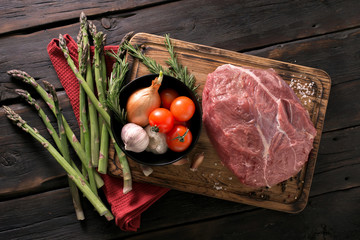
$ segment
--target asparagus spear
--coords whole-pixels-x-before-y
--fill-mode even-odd
[[[19,79],[28,84],[32,86],[39,94],[48,105],[54,114],[55,114],[54,103],[53,99],[49,97],[49,96],[45,90],[35,81],[35,79],[25,72],[24,71],[16,70],[11,70],[6,73],[17,79]],[[68,139],[82,163],[86,165],[86,156],[85,152],[67,122],[63,115],[62,117],[65,130]],[[95,172],[95,178],[98,188],[100,188],[104,183],[100,176]]]
[[[84,94],[84,90],[83,90],[80,85],[79,90],[79,113],[80,133],[80,141],[81,145],[85,151],[86,153],[86,146],[84,132],[86,131],[84,127],[85,122],[83,110],[85,107],[85,114],[86,112],[86,97]],[[83,56],[82,52],[83,44],[82,38],[82,34],[81,30],[80,30],[77,36],[78,52],[79,60],[78,58],[79,66],[79,70],[84,77],[84,69],[83,65],[84,65],[82,57]],[[88,178],[88,174],[86,168],[84,164],[82,164],[82,172],[84,176]],[[90,140],[89,138],[89,142],[90,144]]]
[[[50,122],[50,120],[48,117],[36,101],[37,100],[33,99],[31,95],[26,91],[22,89],[16,89],[15,92],[21,96],[23,98],[32,106],[37,110],[38,114],[47,128],[47,129],[49,133],[52,137],[56,145],[61,152],[62,147],[61,144],[60,139],[54,128]],[[72,164],[72,165],[77,172],[80,173],[80,171],[75,164]]]
[[[92,204],[101,216],[105,216],[108,220],[112,220],[113,216],[107,208],[95,194],[91,190],[89,186],[83,176],[76,171],[74,169],[61,155],[45,138],[40,135],[38,131],[30,126],[16,113],[10,108],[6,106],[3,106],[8,118],[13,121],[16,125],[26,132],[27,132],[36,140],[42,144],[57,161],[64,169],[68,174],[69,178],[73,180],[78,187],[88,199]]]
[[[59,104],[58,98],[54,86],[49,83],[45,81],[44,82],[44,83],[46,87],[53,97],[58,126],[60,143],[61,145],[60,152],[61,152],[64,159],[74,167],[75,166],[74,162],[72,162],[70,158],[70,154],[67,141],[65,132],[63,124],[61,110]],[[85,219],[84,214],[82,209],[79,195],[78,190],[75,183],[71,180],[73,179],[68,178],[69,185],[76,214],[78,220],[83,220]]]
[[[75,65],[72,59],[70,58],[69,51],[66,45],[66,41],[60,33],[59,38],[59,42],[60,46],[69,65],[72,70],[77,78],[77,79],[83,88],[98,112],[105,120],[107,125],[110,127],[110,117],[108,113],[106,112],[101,103],[100,103],[92,90],[89,85],[81,75]]]
[[[109,135],[104,121],[103,120],[102,127],[102,134],[101,138],[99,162],[98,171],[101,173],[106,174],[107,172],[108,165],[109,149]],[[106,39],[107,35],[105,34],[104,33],[102,41],[99,56],[100,54],[100,70],[102,82],[103,91],[102,92],[103,97],[102,101],[103,107],[104,105],[107,109],[106,99],[107,79],[107,73],[105,57],[105,52],[104,47],[106,44]]]
[[[91,141],[91,137],[95,138],[98,128],[93,126],[93,131],[89,130],[89,122],[87,108],[86,103],[87,97],[85,92],[82,86],[78,86],[80,87],[79,99],[80,111],[80,129],[83,134],[83,138],[81,141],[81,143],[84,148],[88,165],[87,169],[90,185],[94,192],[97,192],[95,183],[94,172],[95,171],[92,166],[92,153],[91,149],[95,149],[93,150],[96,151],[97,147],[96,141]],[[91,69],[91,65],[89,69],[90,60],[89,47],[87,35],[87,31],[88,27],[86,15],[82,12],[80,16],[80,31],[78,35],[78,47],[79,65],[79,69],[81,74],[84,78],[87,76],[87,72],[90,71],[89,77],[90,75],[92,78]],[[96,127],[96,117],[96,116],[92,115],[95,119],[90,119]],[[97,111],[93,107],[89,105],[92,113]],[[96,157],[96,152],[94,157]],[[90,76],[89,79],[90,82]]]
[[[80,142],[86,153],[87,147],[90,147],[90,136],[88,132],[87,114],[86,107],[86,96],[81,86],[79,88],[79,111],[80,133]],[[86,70],[85,63],[84,63],[86,60],[82,50],[83,48],[83,35],[80,27],[79,32],[77,36],[78,54],[79,69],[80,73],[84,76],[86,75]],[[84,176],[88,177],[88,174],[85,165],[82,165],[82,169]],[[80,14],[80,26],[83,27],[82,21],[82,17]]]
[[[83,110],[86,106],[86,95],[84,94],[84,90],[83,90],[80,85],[79,90],[79,109],[80,129],[80,142],[84,149],[85,148],[85,144],[84,133],[85,129],[84,128],[84,122],[83,118],[84,112]],[[83,48],[83,38],[81,28],[77,36],[78,53],[78,57],[79,69],[80,73],[85,77],[86,71],[84,60],[85,62],[85,55],[82,50]],[[80,19],[81,21],[81,16]]]
[[[78,80],[83,87],[96,109],[106,122],[106,126],[117,151],[121,165],[122,166],[124,183],[123,192],[125,193],[129,192],[132,188],[132,181],[130,169],[126,158],[116,143],[110,128],[110,117],[109,115],[98,100],[89,86],[79,72],[74,63],[72,59],[70,58],[69,53],[65,40],[61,34],[59,36],[59,44],[70,67],[76,76]]]
[[[103,36],[103,40],[101,46],[100,56],[100,60],[101,66],[100,65],[102,79],[103,81],[104,96],[105,96],[106,90],[108,86],[107,70],[105,56],[105,52],[104,48],[106,44],[107,35],[105,33]]]
[[[101,52],[103,52],[103,48],[102,46],[104,39],[104,35],[102,32],[98,32],[95,36],[93,36],[95,46],[94,53],[94,71],[96,87],[97,87],[98,98],[103,107],[107,112],[107,108],[105,100],[105,96],[104,81],[107,79],[102,77],[104,77],[101,60]],[[101,137],[99,159],[98,171],[101,173],[106,174],[107,170],[108,155],[109,143],[109,135],[104,120],[101,116],[100,121],[100,127]],[[89,31],[92,32],[97,32],[95,31]],[[93,24],[90,26],[94,26]],[[106,76],[106,71],[105,74]]]
[[[50,122],[50,120],[42,109],[36,101],[37,100],[33,99],[31,95],[26,91],[22,89],[15,89],[15,92],[23,98],[27,102],[37,110],[38,114],[47,128],[47,129],[49,133],[52,137],[58,149],[61,149],[61,145],[59,136],[57,135],[56,131]]]
[[[99,121],[97,116],[96,107],[88,95],[88,106],[89,112],[90,128],[91,150],[91,160],[94,167],[98,167],[99,153],[100,148],[99,129]],[[91,31],[93,27],[90,27],[90,21],[89,24],[84,13],[82,20],[87,22],[88,28],[81,28],[83,36],[83,41],[84,47],[83,51],[87,51],[88,55],[87,54],[86,71],[86,82],[93,93],[95,88],[93,76],[90,55],[90,46],[88,34],[88,30]],[[79,85],[83,88],[81,84]]]
[[[59,131],[59,133],[62,149],[61,147],[61,152],[63,156],[66,160],[70,159],[70,156],[67,143],[66,136],[63,124],[62,115],[57,96],[55,88],[53,85],[46,81],[42,81],[47,89],[51,94],[53,98],[55,110],[55,114],[57,119]],[[86,161],[87,165],[85,165],[87,172],[89,175],[90,188],[91,188],[95,195],[98,195],[95,181],[94,176],[93,170],[90,163],[89,158],[86,158]],[[74,162],[73,165],[75,165]]]

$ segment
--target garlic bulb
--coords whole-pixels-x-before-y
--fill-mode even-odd
[[[147,147],[149,143],[149,137],[144,129],[138,125],[133,123],[129,123],[125,125],[124,125],[121,132],[121,137],[125,145],[125,149],[129,151],[137,152],[138,153],[144,151]]]
[[[146,132],[149,137],[149,141],[150,139],[147,149],[146,147],[146,151],[151,152],[155,154],[162,154],[166,152],[168,148],[167,146],[166,139],[166,134],[158,132],[153,131],[151,126],[149,124],[145,129]]]

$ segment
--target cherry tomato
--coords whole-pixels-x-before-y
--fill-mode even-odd
[[[195,105],[193,101],[189,98],[185,96],[182,96],[178,97],[171,103],[170,110],[176,120],[185,122],[191,119],[195,111]]]
[[[168,133],[167,132],[167,137],[166,141],[168,146],[172,151],[179,152],[185,151],[190,145],[192,141],[192,134],[190,130],[186,127],[181,125],[175,125],[172,130]]]
[[[167,108],[165,109],[170,109],[170,106],[173,100],[179,96],[179,94],[173,89],[168,88],[161,91],[160,95],[162,107]]]
[[[154,130],[159,132],[166,133],[170,131],[173,128],[174,124],[174,118],[170,111],[168,109],[162,108],[157,108],[151,112],[149,116],[149,124],[154,127]]]

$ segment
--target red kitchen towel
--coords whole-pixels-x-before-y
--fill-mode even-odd
[[[150,184],[133,182],[133,190],[126,194],[123,194],[122,183],[122,179],[116,178],[106,175],[101,175],[105,183],[103,189],[104,193],[109,203],[117,225],[124,231],[136,231],[140,226],[140,219],[141,213],[147,209],[152,204],[167,192],[169,189],[156,186]],[[47,50],[55,70],[69,98],[76,117],[79,123],[79,84],[71,69],[68,65],[59,46],[59,39],[53,39],[48,45]],[[64,37],[67,43],[71,57],[77,66],[78,64],[77,43],[67,34]],[[112,67],[113,61],[110,57],[106,56],[107,68],[107,72],[110,73]],[[104,50],[117,50],[117,46],[106,46]]]

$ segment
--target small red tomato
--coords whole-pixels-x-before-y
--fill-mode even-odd
[[[177,98],[180,95],[173,89],[167,88],[169,89],[165,89],[160,92],[160,95],[162,107],[167,108],[165,109],[170,109],[171,104],[173,100]]]
[[[189,98],[185,96],[182,96],[178,97],[171,103],[170,110],[176,120],[184,122],[190,120],[195,112],[195,105],[193,101]]]
[[[170,131],[173,128],[174,124],[174,118],[170,111],[168,109],[162,108],[157,108],[151,112],[149,116],[149,124],[155,128],[155,131],[166,133]]]
[[[175,152],[182,152],[186,150],[190,145],[192,141],[192,134],[190,130],[186,127],[181,125],[175,125],[172,130],[168,133],[167,132],[167,137],[166,141],[169,148],[170,149]]]

